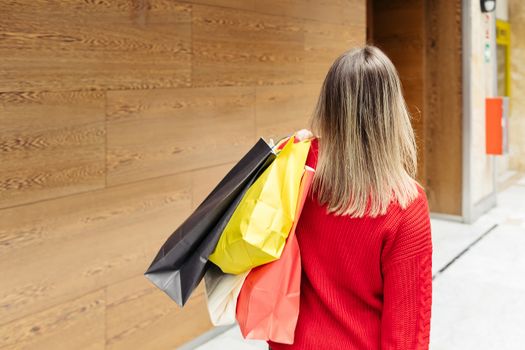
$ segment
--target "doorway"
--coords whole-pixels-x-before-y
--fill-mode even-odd
[[[438,2],[426,0],[367,0],[367,41],[379,47],[391,58],[399,73],[406,102],[411,115],[418,148],[418,180],[426,190],[431,211],[436,215],[460,218],[462,214],[462,105],[462,71],[461,0]]]

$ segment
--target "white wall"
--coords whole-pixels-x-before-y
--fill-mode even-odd
[[[508,1],[506,0],[497,0],[496,5],[496,18],[501,20],[508,21],[509,19],[509,12]]]
[[[485,98],[497,95],[495,70],[496,60],[495,21],[495,13],[485,14],[481,12],[479,1],[473,0],[470,3],[471,56],[470,67],[465,67],[470,70],[470,143],[469,147],[470,153],[470,195],[470,204],[474,205],[481,200],[495,191],[494,180],[494,171],[495,161],[494,156],[486,156],[485,151]],[[486,53],[487,44],[489,48]]]

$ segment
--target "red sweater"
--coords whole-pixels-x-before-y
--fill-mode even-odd
[[[273,350],[295,349],[308,350],[345,350],[428,349],[432,298],[432,243],[427,199],[422,188],[418,186],[419,195],[407,208],[402,209],[396,202],[392,202],[386,214],[376,217],[353,218],[326,214],[326,209],[308,196],[296,229],[296,233],[301,252],[302,266],[300,309],[293,346],[268,341]],[[315,168],[317,161],[318,141],[314,138],[306,164]]]

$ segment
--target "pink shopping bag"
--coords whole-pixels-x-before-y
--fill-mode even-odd
[[[236,316],[243,336],[250,339],[269,340],[292,345],[299,312],[300,297],[301,265],[299,246],[295,234],[295,230],[298,220],[296,220],[292,227],[281,256],[278,260],[256,267],[249,272],[242,287],[237,301]],[[314,170],[306,165],[301,181],[296,217],[299,218],[301,212],[313,178]]]

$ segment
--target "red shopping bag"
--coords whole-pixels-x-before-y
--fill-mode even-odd
[[[236,315],[243,337],[251,339],[268,340],[292,345],[299,312],[300,296],[301,266],[299,247],[295,234],[295,230],[298,220],[296,220],[292,227],[281,256],[278,260],[253,268],[249,273],[242,287],[237,302]],[[301,181],[296,217],[299,218],[301,212],[313,178],[314,170],[307,165]]]

